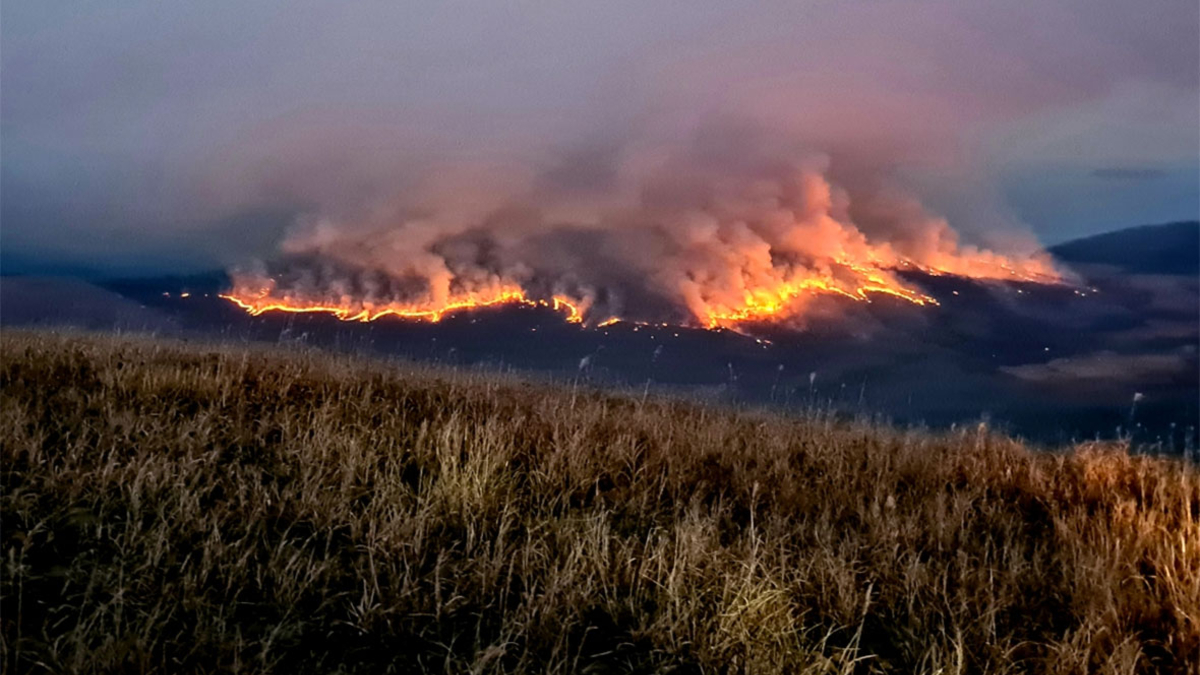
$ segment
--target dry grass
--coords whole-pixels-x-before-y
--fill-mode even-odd
[[[0,350],[0,415],[3,421],[3,580],[0,602],[4,672],[53,672],[858,673],[1116,673],[1197,672],[1200,652],[1200,472],[1180,463],[1092,447],[1042,455],[981,429],[938,435],[841,422],[817,414],[798,420],[527,384],[503,378],[359,361],[334,355],[8,332]]]

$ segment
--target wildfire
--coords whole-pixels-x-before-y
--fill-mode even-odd
[[[534,307],[548,307],[563,314],[568,323],[582,323],[583,315],[580,303],[558,295],[548,300],[530,298],[520,287],[508,287],[492,293],[467,293],[435,306],[431,305],[389,303],[381,305],[367,304],[343,297],[340,302],[311,301],[286,295],[274,295],[269,285],[256,291],[249,291],[245,288],[235,287],[230,293],[220,295],[255,316],[274,311],[296,313],[327,313],[345,321],[369,322],[387,316],[438,322],[447,315],[462,311],[501,305],[522,305]]]
[[[668,171],[665,190],[645,190],[637,200],[618,209],[583,214],[578,221],[558,222],[536,209],[517,218],[503,211],[465,216],[457,211],[385,214],[376,220],[345,224],[320,218],[304,222],[281,245],[282,259],[261,264],[254,273],[235,275],[234,288],[223,296],[254,315],[275,311],[331,314],[343,320],[370,321],[389,316],[436,322],[453,313],[503,305],[553,308],[570,322],[609,325],[617,320],[661,325],[665,317],[656,313],[666,306],[678,323],[713,329],[792,320],[803,316],[815,296],[833,296],[860,303],[884,297],[925,307],[939,303],[910,280],[914,273],[984,280],[1055,283],[1062,280],[1046,253],[1012,257],[963,243],[945,220],[931,216],[910,200],[882,196],[866,202],[867,217],[892,229],[872,238],[846,215],[845,196],[820,171],[801,167],[745,176],[677,176],[692,164],[685,163]],[[623,304],[649,298],[659,310]]]
[[[585,300],[556,295],[548,299],[533,298],[517,284],[504,284],[492,289],[454,295],[441,302],[372,302],[348,296],[311,298],[278,290],[272,280],[249,281],[242,278],[229,293],[220,296],[256,316],[269,312],[326,313],[346,321],[370,322],[388,316],[434,322],[454,313],[504,305],[549,308],[562,314],[568,323],[583,323],[589,303]],[[809,275],[797,274],[747,288],[738,303],[707,301],[693,307],[694,324],[711,329],[736,329],[740,324],[768,322],[788,318],[796,313],[797,304],[804,296],[833,295],[857,302],[872,302],[872,296],[884,295],[920,306],[939,305],[935,298],[912,287],[897,276],[895,269],[880,266],[877,262],[858,263],[847,259],[838,259],[834,266],[843,274]],[[916,270],[935,276],[953,275],[982,280],[1003,280],[1058,284],[1062,280],[1052,267],[1037,260],[1018,262],[1003,259],[986,265],[961,263],[947,267],[926,267],[904,259],[895,263],[897,269]],[[626,320],[611,316],[595,324],[604,327]]]
[[[767,321],[788,316],[797,298],[806,294],[834,294],[856,301],[870,302],[870,294],[877,293],[889,295],[919,305],[937,304],[936,300],[931,297],[896,284],[890,284],[881,277],[875,276],[868,280],[866,284],[850,288],[843,288],[828,280],[817,278],[810,278],[783,283],[775,287],[757,288],[746,292],[743,305],[736,307],[714,307],[701,319],[707,328],[733,328],[742,323]]]

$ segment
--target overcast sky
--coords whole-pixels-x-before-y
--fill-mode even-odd
[[[962,231],[983,236],[998,228],[1029,229],[1047,243],[1130,225],[1196,218],[1200,193],[1200,19],[1196,0],[835,0],[755,2],[384,2],[98,0],[90,2],[3,2],[0,72],[0,250],[6,270],[75,266],[120,273],[202,269],[268,254],[296,218],[309,213],[353,213],[424,187],[420,175],[481,165],[537,172],[567,184],[600,185],[615,156],[677,140],[717,122],[755,128],[757,136],[826,155],[833,173],[853,182],[872,175],[902,184]]]

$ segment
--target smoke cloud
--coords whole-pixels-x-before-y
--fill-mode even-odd
[[[719,126],[704,129],[683,145],[635,146],[608,153],[608,165],[598,165],[590,156],[564,159],[544,173],[515,171],[510,167],[443,167],[375,212],[349,221],[316,216],[304,220],[282,241],[280,257],[236,275],[238,298],[255,306],[334,307],[350,316],[433,310],[466,303],[485,303],[513,292],[532,299],[565,298],[594,322],[612,318],[718,326],[761,320],[803,320],[805,303],[817,294],[834,294],[861,301],[884,294],[922,305],[933,301],[897,274],[907,269],[993,279],[1058,279],[1047,258],[1034,254],[1004,256],[962,244],[948,224],[893,187],[855,194],[830,182],[828,156],[773,148],[764,135]]]
[[[1196,3],[1177,0],[985,0],[603,3],[572,7],[538,3],[296,3],[214,2],[199,4],[122,0],[86,6],[26,3],[6,7],[3,34],[3,247],[105,262],[118,254],[195,251],[196,264],[240,263],[257,256],[273,273],[327,270],[404,287],[424,279],[433,295],[461,286],[511,282],[552,291],[587,293],[599,311],[732,306],[726,295],[764,278],[813,273],[823,278],[847,273],[829,266],[837,247],[939,267],[980,257],[955,239],[1009,249],[1025,214],[1002,191],[1010,176],[1037,177],[1064,163],[1079,175],[1116,166],[1163,172],[1170,180],[1196,168],[1199,45]],[[1131,213],[1147,205],[1136,180],[1119,187]],[[1194,210],[1194,189],[1162,208]],[[1094,177],[1110,193],[1115,181]]]

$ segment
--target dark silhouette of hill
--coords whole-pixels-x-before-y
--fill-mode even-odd
[[[1056,258],[1069,264],[1110,265],[1129,273],[1188,275],[1200,275],[1200,221],[1182,221],[1171,223],[1128,228],[1071,241],[1053,247],[1049,250]]]
[[[34,276],[0,276],[0,326],[67,326],[96,330],[130,330],[146,332],[172,332],[179,327],[168,314],[149,307],[137,298],[125,295],[78,278]]]

